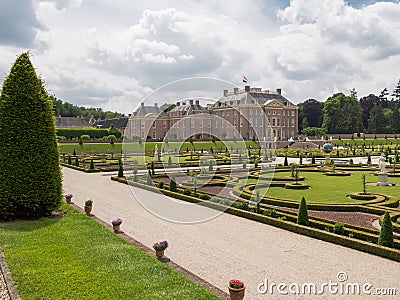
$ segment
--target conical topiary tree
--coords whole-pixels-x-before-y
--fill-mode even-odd
[[[37,218],[48,215],[60,205],[62,198],[61,174],[59,164],[59,155],[55,130],[55,124],[52,109],[52,104],[45,89],[42,81],[37,75],[29,57],[29,52],[21,54],[16,60],[3,83],[0,98],[0,214],[0,220]]]
[[[123,167],[121,158],[119,158],[118,163],[119,167],[118,172],[118,177],[122,177],[124,176],[123,173]]]
[[[171,180],[169,186],[170,191],[175,192],[177,191],[177,187],[175,177],[173,174],[171,177]]]
[[[378,244],[383,246],[390,247],[394,247],[393,228],[393,226],[390,218],[390,214],[386,211],[381,225],[381,228],[378,240]]]
[[[94,162],[92,158],[91,160],[89,169],[92,170],[94,170]]]
[[[288,166],[288,160],[287,155],[285,155],[284,162],[284,166]]]
[[[309,224],[308,219],[308,214],[306,201],[304,197],[302,197],[299,207],[298,211],[297,224],[303,225],[307,225]]]

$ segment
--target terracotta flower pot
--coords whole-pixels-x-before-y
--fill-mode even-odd
[[[164,257],[164,251],[166,250],[156,250],[156,254],[157,258],[161,258]]]
[[[229,286],[230,299],[233,300],[240,300],[244,299],[245,291],[245,289],[246,287],[236,289]]]
[[[116,231],[120,231],[120,225],[113,225],[113,230]]]
[[[84,209],[86,213],[86,214],[90,214],[90,213],[92,210],[92,206],[86,206],[85,204]]]

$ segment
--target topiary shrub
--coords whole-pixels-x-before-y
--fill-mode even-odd
[[[119,169],[118,170],[118,177],[124,177],[123,172],[124,172],[123,169],[122,160],[120,157],[118,160]]]
[[[304,197],[302,197],[299,207],[298,211],[297,224],[302,225],[307,225],[309,224],[308,217],[308,213],[306,201]]]
[[[161,189],[165,188],[164,187],[164,182],[162,181],[161,180],[158,184],[158,188]]]
[[[52,106],[43,82],[37,75],[29,57],[29,52],[24,52],[17,58],[10,71],[3,83],[0,98],[0,210],[0,220],[39,218],[48,215],[60,205],[62,198],[61,174],[59,164],[59,157]]]
[[[341,234],[340,235],[344,234],[344,228],[345,224],[341,222],[336,222],[334,225],[333,232],[337,234]]]
[[[383,220],[381,224],[381,228],[378,240],[378,244],[383,246],[390,247],[394,247],[393,228],[392,222],[391,221],[389,212],[385,212],[385,214]]]
[[[153,183],[151,175],[151,171],[149,169],[147,175],[146,180],[146,184],[148,185],[152,185]]]
[[[170,191],[175,192],[177,191],[177,187],[175,179],[175,177],[176,176],[172,175],[171,180],[169,185]]]
[[[287,155],[285,155],[284,162],[284,166],[288,166],[289,164],[288,165],[288,160]]]
[[[91,160],[89,169],[92,170],[94,170],[94,163],[92,158]]]
[[[200,199],[205,200],[209,200],[210,198],[210,196],[206,193],[202,194],[199,196]]]

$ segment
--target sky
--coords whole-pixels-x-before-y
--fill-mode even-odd
[[[19,53],[30,50],[33,64],[45,82],[48,92],[63,100],[80,106],[99,107],[109,110],[130,113],[151,92],[170,82],[193,77],[209,77],[228,81],[243,88],[242,77],[247,76],[249,85],[270,90],[282,89],[282,94],[296,104],[311,98],[323,101],[338,91],[349,95],[349,89],[356,88],[359,98],[373,93],[378,95],[386,87],[391,92],[400,78],[400,1],[288,0],[219,0],[203,1],[151,0],[141,1],[105,0],[0,0],[0,79],[2,83]],[[172,100],[164,96],[157,100],[161,104]]]

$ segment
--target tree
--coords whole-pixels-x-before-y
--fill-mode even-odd
[[[298,105],[299,109],[299,124],[303,125],[302,123],[305,117],[306,119],[307,117],[308,126],[299,128],[299,130],[300,130],[309,126],[312,127],[321,127],[322,123],[323,114],[322,106],[320,102],[314,99],[309,99],[305,101],[305,102]]]
[[[92,170],[94,170],[94,162],[92,158],[91,160],[89,169]]]
[[[400,80],[399,80],[393,91],[393,92],[392,96],[394,97],[394,101],[398,103],[400,103]]]
[[[118,173],[118,177],[122,177],[124,176],[123,173],[123,167],[121,158],[119,158],[118,162],[119,168]]]
[[[389,93],[387,89],[388,88],[384,88],[381,92],[379,96],[380,102],[380,103],[382,106],[383,107],[388,107],[388,100],[387,95],[388,97]]]
[[[299,207],[298,211],[297,224],[302,225],[306,225],[306,227],[309,223],[308,218],[308,214],[306,201],[304,197],[302,197]]]
[[[358,98],[356,89],[353,87],[350,91],[350,96],[356,99],[357,101]]]
[[[378,240],[378,244],[383,246],[390,247],[394,247],[393,230],[393,226],[390,218],[390,214],[386,211],[382,222],[381,224],[381,228]]]
[[[385,129],[386,122],[384,113],[383,109],[381,105],[377,105],[372,108],[370,112],[370,116],[368,120],[368,132],[371,133],[384,133]]]
[[[361,118],[362,111],[359,102],[354,98],[350,96],[346,96],[342,93],[338,93],[327,99],[324,106],[324,113],[323,126],[327,131],[329,133],[351,133],[358,132],[362,129]]]
[[[152,179],[151,172],[152,171],[148,170],[146,181],[147,185],[152,185],[153,183]]]
[[[362,109],[362,120],[363,126],[366,130],[368,127],[368,120],[370,116],[370,110],[375,106],[381,104],[381,101],[379,97],[373,94],[371,94],[369,95],[361,98],[360,101],[360,105]]]
[[[393,107],[392,111],[391,120],[391,127],[394,133],[400,133],[400,115],[398,106],[397,104]]]
[[[59,154],[57,144],[54,119],[51,102],[45,89],[42,81],[37,75],[29,57],[29,53],[25,52],[18,57],[11,68],[10,72],[3,82],[0,100],[0,220],[36,218],[48,215],[60,205],[62,197],[61,172],[59,166]]]
[[[309,123],[308,122],[307,117],[304,117],[301,124],[302,124],[302,128],[304,131],[304,129],[309,127]]]
[[[285,154],[284,162],[284,166],[288,166],[288,161],[287,154]]]
[[[172,160],[170,155],[168,158],[168,167],[171,167],[172,165]]]
[[[172,175],[169,187],[170,189],[170,191],[175,192],[177,191],[177,187],[175,179],[175,177],[176,176]]]

